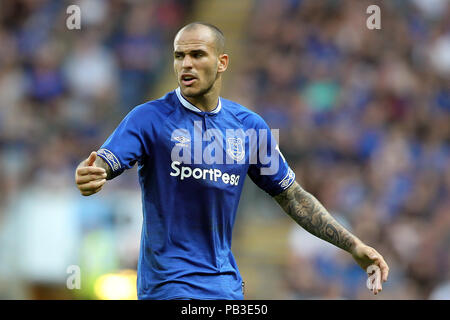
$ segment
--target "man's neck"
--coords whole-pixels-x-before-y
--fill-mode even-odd
[[[202,111],[206,112],[210,112],[217,108],[218,102],[218,95],[217,98],[213,99],[209,99],[199,98],[201,99],[189,97],[185,97],[189,102]]]
[[[218,102],[220,93],[220,84],[216,83],[207,93],[201,96],[197,97],[185,97],[188,101],[202,111],[206,112],[210,112],[214,110],[218,106]]]

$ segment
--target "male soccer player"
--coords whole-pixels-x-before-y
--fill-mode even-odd
[[[280,152],[277,143],[268,126],[260,116],[238,104],[220,97],[222,75],[227,69],[229,57],[224,51],[224,36],[217,27],[203,23],[192,23],[180,29],[174,40],[174,67],[179,87],[158,100],[147,102],[136,107],[127,115],[98,151],[94,152],[76,168],[75,181],[82,195],[88,196],[100,191],[105,183],[138,163],[139,182],[142,190],[143,222],[137,284],[139,299],[243,299],[242,279],[231,251],[232,231],[239,200],[246,175],[255,183],[274,198],[289,216],[309,232],[349,252],[364,270],[371,265],[379,266],[382,281],[387,281],[388,267],[383,258],[376,250],[366,245],[339,224],[318,201],[295,181],[295,175]],[[380,280],[372,290],[376,295],[382,288]]]

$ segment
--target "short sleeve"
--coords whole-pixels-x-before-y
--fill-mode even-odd
[[[248,174],[251,179],[258,187],[262,189],[270,195],[275,196],[290,187],[295,180],[295,174],[288,164],[286,160],[279,149],[278,142],[272,131],[261,117],[258,116],[254,124],[254,129],[256,130],[258,138],[257,144],[251,148],[250,152],[255,154],[256,163],[251,163],[248,170]]]
[[[112,176],[113,178],[121,174],[126,169],[133,167],[135,163],[143,157],[144,153],[144,139],[141,128],[141,120],[138,115],[137,108],[131,110],[100,148],[97,152],[98,156],[99,156],[108,163],[112,170]]]

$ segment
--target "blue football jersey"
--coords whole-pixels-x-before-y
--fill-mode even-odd
[[[139,179],[142,193],[143,221],[138,269],[137,289],[139,299],[170,299],[183,298],[206,299],[243,299],[241,276],[231,250],[232,232],[241,193],[247,175],[262,189],[272,196],[279,194],[294,182],[295,176],[278,148],[276,137],[260,116],[235,102],[220,98],[217,106],[212,112],[203,112],[185,99],[178,88],[159,99],[144,103],[131,110],[97,152],[109,164],[115,177],[131,167],[137,162]]]

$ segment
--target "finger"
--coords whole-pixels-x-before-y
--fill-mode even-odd
[[[370,254],[369,256],[380,269],[381,273],[381,280],[384,282],[386,282],[388,278],[389,268],[383,257],[377,252],[374,250],[375,253]],[[376,252],[376,256],[375,254]]]
[[[81,191],[81,194],[84,196],[89,196],[98,192],[104,187],[102,186],[100,186],[100,187],[94,190],[85,191]]]
[[[84,186],[84,190],[93,190],[97,189],[101,187],[105,184],[106,180],[107,179],[101,179],[103,180],[92,181],[87,183],[81,186]]]
[[[88,157],[87,162],[86,161],[87,166],[93,166],[97,156],[96,152],[91,152],[90,156]]]
[[[106,173],[106,171],[104,168],[96,167],[88,166],[90,167],[82,167],[77,169],[77,174],[80,175],[96,174],[101,173]]]
[[[382,290],[381,279],[381,273],[380,269],[377,269],[376,271],[375,284],[374,282],[375,288],[375,294],[376,294]]]
[[[380,256],[376,250],[372,248],[372,250],[367,253],[367,256],[372,260],[378,260]]]
[[[374,295],[376,295],[380,292],[382,291],[382,287],[381,286],[377,286],[377,288],[376,286],[373,292],[374,292]]]
[[[93,192],[95,191],[81,191],[81,194],[84,196],[89,196],[95,193]]]
[[[93,190],[89,191],[84,191],[80,192],[83,193],[81,194],[85,196],[89,196],[91,195],[99,192],[103,187],[103,185],[98,188],[92,191]]]
[[[375,296],[376,295],[382,290],[382,289],[381,285],[378,285],[375,280],[371,289],[371,290]]]
[[[368,280],[368,286],[367,286],[369,290],[373,293],[375,293],[374,279],[370,278]]]
[[[101,180],[102,179],[106,179],[107,175],[106,173],[95,173],[97,174],[80,175],[76,177],[76,183],[79,184],[84,184],[93,181]]]
[[[94,191],[83,191],[80,193],[84,196],[89,196],[98,192],[97,189]]]
[[[91,181],[91,182],[79,185],[78,186],[79,190],[82,191],[92,191],[104,185],[106,181],[106,179],[102,179],[102,180],[95,181]]]
[[[370,259],[374,262],[375,262],[379,259],[377,255],[375,254],[370,254],[368,255],[369,259]]]
[[[378,265],[375,264],[371,264],[367,269],[368,278],[367,283],[367,288],[376,295],[377,294],[382,290],[381,279],[381,271]]]
[[[381,275],[382,281],[385,282],[388,280],[389,270],[389,268],[387,264],[383,259],[380,263]]]
[[[102,189],[104,185],[101,186],[93,191],[93,193],[97,193]]]

